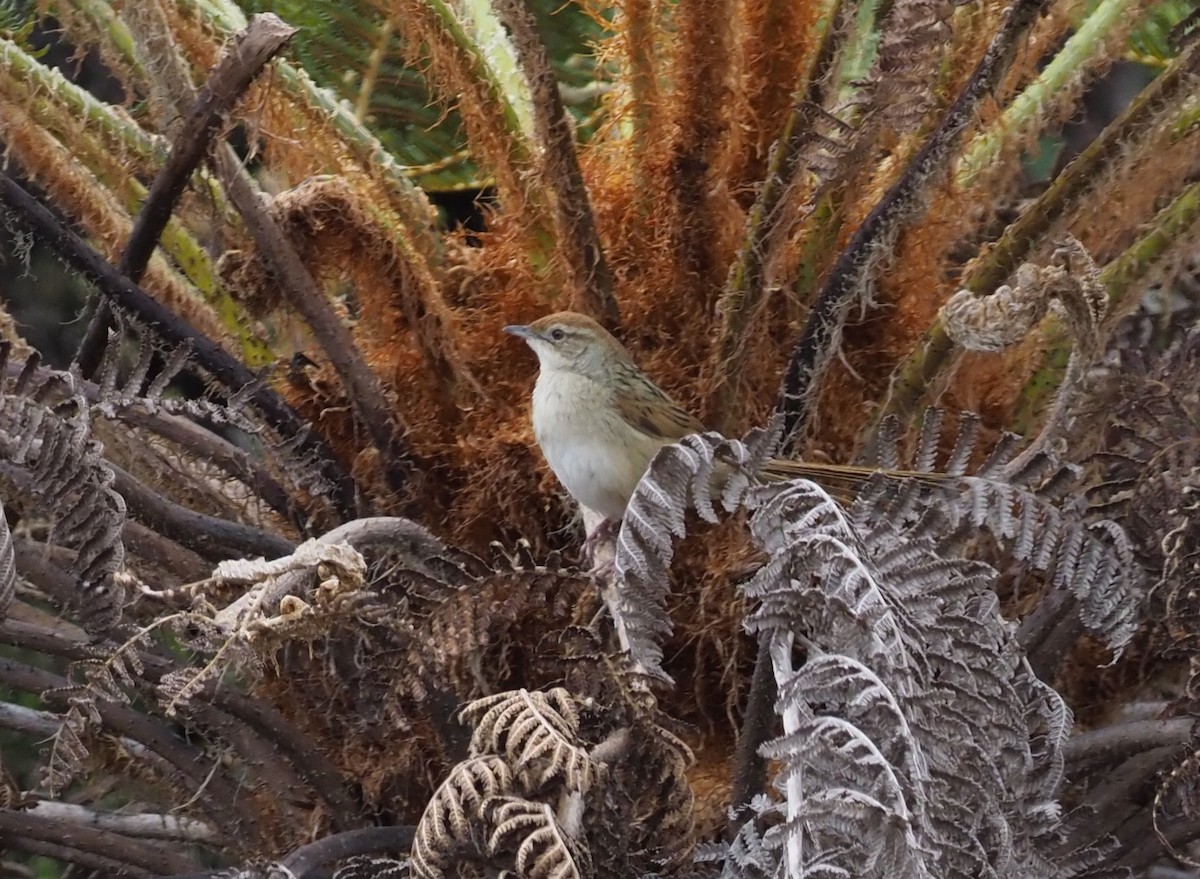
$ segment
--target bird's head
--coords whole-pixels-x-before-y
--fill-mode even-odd
[[[591,376],[606,375],[613,364],[629,361],[629,356],[621,344],[597,322],[586,316],[571,312],[559,312],[542,318],[528,325],[512,325],[504,327],[504,331],[523,339],[538,356],[541,368],[547,371],[560,370]]]

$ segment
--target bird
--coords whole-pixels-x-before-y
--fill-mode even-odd
[[[660,448],[706,429],[700,421],[677,404],[640,369],[624,345],[591,317],[573,312],[557,312],[525,325],[506,325],[503,331],[524,340],[539,359],[539,372],[532,395],[532,425],[537,442],[554,475],[576,501],[612,522],[620,522],[636,486]],[[873,468],[771,459],[758,475],[765,482],[809,478],[839,498],[848,500],[875,472],[930,480],[939,474],[877,470]]]

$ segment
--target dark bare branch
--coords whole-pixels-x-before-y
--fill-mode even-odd
[[[22,839],[54,844],[84,854],[94,855],[120,865],[130,874],[141,875],[181,872],[196,868],[195,861],[167,848],[138,841],[107,830],[87,826],[64,817],[39,815],[29,811],[0,811],[0,837],[9,845],[20,848]],[[70,854],[63,854],[70,861]]]
[[[216,152],[215,162],[221,182],[255,242],[259,257],[278,282],[285,296],[307,322],[344,385],[355,412],[383,457],[390,483],[395,490],[404,487],[415,458],[404,439],[407,429],[390,405],[380,379],[371,369],[348,328],[335,311],[304,264],[292,243],[264,206],[257,186],[243,168],[231,148],[226,145]]]
[[[351,478],[328,446],[276,392],[262,384],[256,375],[212,340],[197,331],[118,272],[94,250],[6,174],[0,171],[0,201],[7,203],[16,217],[59,255],[67,265],[122,308],[136,315],[169,344],[191,346],[196,362],[226,388],[236,391],[253,386],[249,401],[275,430],[285,437],[299,437],[299,451],[312,456],[315,464],[333,486],[335,504],[343,515],[352,516],[356,507],[356,489]]]
[[[135,221],[128,241],[116,269],[136,284],[140,280],[163,231],[194,170],[207,154],[213,137],[224,122],[227,114],[269,61],[281,51],[296,31],[272,13],[253,15],[246,29],[237,35],[231,49],[224,55],[195,99],[193,106],[176,135],[166,162],[157,175]],[[98,365],[107,340],[111,317],[107,300],[101,299],[76,358],[83,375],[90,376]]]
[[[208,559],[218,561],[235,557],[256,557],[275,558],[289,554],[295,549],[295,544],[287,539],[255,527],[193,511],[158,494],[115,465],[110,465],[115,475],[114,487],[125,499],[130,516],[162,535]]]

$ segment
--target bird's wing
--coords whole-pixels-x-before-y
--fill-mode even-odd
[[[631,371],[619,385],[615,395],[615,406],[622,419],[633,428],[647,436],[664,443],[676,442],[685,436],[704,432],[706,428],[700,421],[679,406],[639,371]],[[772,459],[762,468],[761,477],[769,481],[781,481],[797,478],[805,478],[817,483],[836,498],[845,502],[852,502],[864,484],[877,473],[891,479],[916,482],[928,486],[946,485],[954,482],[956,478],[944,474],[777,459]]]
[[[665,442],[675,442],[687,435],[704,432],[705,428],[701,422],[680,407],[644,376],[634,376],[631,382],[622,384],[615,396],[616,407],[621,417],[630,425],[647,436]]]

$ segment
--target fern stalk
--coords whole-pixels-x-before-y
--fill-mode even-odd
[[[444,260],[443,244],[433,225],[434,211],[425,195],[408,177],[409,169],[397,162],[378,139],[333,92],[318,86],[304,70],[283,60],[275,64],[273,81],[296,105],[309,111],[329,125],[349,154],[369,178],[379,186],[387,197],[386,209],[382,211],[389,219],[385,225],[401,250],[424,262],[436,272]],[[227,38],[246,27],[246,17],[239,7],[225,0],[178,0],[180,5],[189,9],[219,34]]]
[[[111,150],[128,152],[147,162],[165,158],[167,147],[165,141],[144,131],[124,115],[65,78],[57,69],[39,63],[11,40],[0,38],[0,88],[8,97],[37,111],[39,121],[50,126],[58,115],[49,111],[51,98],[71,119],[82,121],[89,131],[101,137]],[[61,126],[53,129],[59,134],[62,130]]]
[[[706,418],[720,430],[727,433],[737,416],[736,402],[741,393],[741,380],[748,351],[747,336],[757,323],[765,295],[765,269],[770,248],[769,239],[789,231],[780,227],[782,202],[800,168],[804,148],[811,143],[810,136],[820,85],[830,61],[833,28],[828,24],[838,13],[839,0],[826,0],[819,20],[826,23],[797,102],[770,154],[767,172],[748,218],[745,238],[716,311],[720,321],[709,365],[711,380],[706,409]]]
[[[541,146],[538,161],[544,184],[552,191],[557,238],[574,283],[573,308],[590,314],[611,327],[619,326],[619,313],[614,291],[615,282],[602,247],[592,206],[575,148],[574,131],[558,91],[558,83],[545,46],[540,37],[536,21],[525,0],[496,0],[497,12],[512,35],[521,66],[528,78],[528,91],[532,97],[537,139]]]
[[[785,788],[787,826],[791,831],[787,833],[786,854],[786,875],[791,879],[799,879],[805,875],[802,844],[804,828],[803,817],[804,794],[802,772],[798,770],[787,774]],[[776,684],[776,691],[782,693],[790,682],[795,673],[792,663],[792,651],[795,638],[794,632],[778,629],[760,636],[770,638],[770,649]],[[797,736],[802,725],[802,716],[796,700],[790,700],[780,712],[785,737]]]
[[[886,19],[892,0],[867,0],[858,5],[851,31],[841,42],[842,48],[836,72],[833,79],[834,106],[844,106],[852,102],[861,89],[861,83],[868,72],[876,55],[880,38],[880,34],[876,26],[878,21]]]
[[[136,41],[132,33],[107,0],[57,0],[55,6],[68,30],[72,30],[71,12],[79,19],[78,24],[86,24],[90,38],[89,42],[100,41],[109,51],[102,52],[104,59],[124,81],[128,88],[130,78],[141,86],[150,81],[151,76],[141,63],[136,47]]]
[[[429,0],[448,26],[452,20],[461,19],[468,29],[473,51],[478,52],[485,61],[494,83],[517,122],[525,138],[532,139],[535,131],[534,110],[530,89],[519,63],[517,50],[507,36],[489,0],[451,0],[451,4],[443,4],[442,0]],[[452,6],[464,13],[457,17],[453,15]]]
[[[651,0],[626,0],[619,12],[617,21],[624,33],[624,75],[617,80],[628,87],[628,111],[626,115],[630,122],[625,140],[629,145],[629,160],[633,169],[634,192],[640,216],[648,214],[652,207],[652,188],[648,185],[653,173],[646,166],[652,139],[652,126],[660,111],[658,89],[653,62],[655,5]]]
[[[498,73],[491,65],[488,52],[473,36],[451,5],[443,0],[430,0],[419,8],[408,7],[403,3],[393,4],[392,14],[406,20],[406,13],[415,13],[407,21],[417,29],[404,34],[410,39],[420,34],[435,33],[454,54],[432,49],[434,67],[454,67],[454,77],[473,84],[484,96],[479,104],[490,104],[489,119],[463,117],[469,126],[498,125],[498,130],[488,133],[506,146],[508,154],[503,164],[529,165],[536,150],[528,137],[532,126],[526,122],[530,117],[519,110],[514,94],[507,88],[503,73]],[[494,162],[499,162],[494,146],[487,157]]]
[[[1004,112],[988,129],[975,137],[958,160],[955,169],[955,184],[961,188],[968,188],[975,184],[983,172],[993,165],[1005,146],[1023,137],[1054,97],[1084,77],[1089,70],[1109,59],[1105,46],[1115,44],[1114,34],[1128,31],[1135,24],[1144,8],[1143,0],[1103,0],[1085,20],[1035,80],[1016,96]]]
[[[1193,42],[1171,65],[1142,91],[1128,108],[1090,144],[1075,159],[1001,237],[987,253],[976,261],[961,286],[977,295],[988,295],[998,287],[1043,238],[1051,228],[1089,192],[1105,168],[1122,158],[1129,142],[1150,129],[1164,109],[1170,110],[1191,90],[1200,62],[1200,44]],[[878,417],[894,415],[905,421],[911,420],[932,382],[948,371],[955,346],[946,334],[939,319],[935,320],[912,354],[894,371],[891,389]]]
[[[998,86],[1011,64],[1021,41],[1048,0],[1016,0],[1008,9],[1004,21],[962,91],[939,125],[899,178],[864,221],[833,267],[811,312],[803,334],[790,358],[777,399],[776,410],[784,417],[787,442],[789,449],[807,422],[813,389],[829,358],[839,345],[844,316],[854,301],[870,301],[869,291],[876,265],[890,253],[900,232],[922,214],[927,193],[935,181],[941,180],[946,161],[961,132],[973,121],[979,103]]]
[[[132,221],[121,203],[121,195],[130,195],[133,191],[118,181],[114,182],[116,193],[82,165],[74,151],[35,124],[23,107],[0,99],[0,132],[12,160],[32,179],[37,180],[50,196],[88,235],[107,256],[115,261],[130,232]],[[157,297],[206,333],[215,336],[220,334],[220,325],[209,306],[197,290],[161,258],[156,258],[152,263],[144,285]]]

